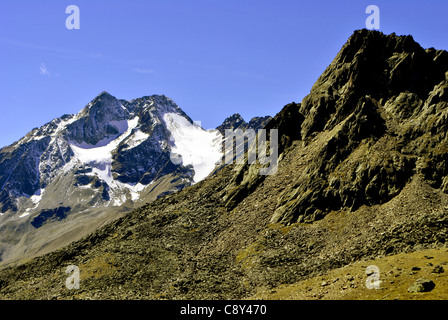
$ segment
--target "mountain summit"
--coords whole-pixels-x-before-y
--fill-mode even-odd
[[[105,91],[94,99],[76,115],[66,115],[30,132],[22,139],[10,146],[1,149],[0,156],[1,212],[32,210],[29,199],[37,206],[49,189],[56,189],[69,180],[74,180],[67,194],[72,194],[76,186],[88,187],[92,193],[90,197],[82,197],[91,205],[121,205],[129,199],[136,199],[135,193],[142,190],[154,181],[168,173],[179,171],[170,160],[170,154],[175,146],[183,143],[181,135],[176,142],[173,129],[183,127],[193,127],[192,121],[171,99],[157,95],[126,101],[117,99]],[[184,185],[193,182],[196,174],[193,163],[184,163]],[[210,133],[210,141],[202,147],[212,149],[218,147],[220,141],[213,141],[218,133]],[[70,199],[66,197],[60,200],[62,205],[69,205]],[[207,134],[205,130],[196,127],[197,131]],[[213,168],[214,162],[205,165]],[[54,179],[62,175],[66,178]]]
[[[294,193],[282,195],[272,221],[312,221],[333,210],[348,208],[355,210],[363,205],[374,205],[388,201],[398,194],[416,173],[422,173],[434,187],[441,187],[446,190],[446,159],[440,154],[445,143],[448,83],[448,53],[442,50],[424,49],[409,36],[386,35],[382,33],[359,30],[352,35],[332,62],[312,87],[310,94],[302,101],[299,110],[303,117],[301,125],[301,141],[315,141],[316,157],[307,171],[307,176],[297,181]],[[296,194],[306,195],[301,198]]]

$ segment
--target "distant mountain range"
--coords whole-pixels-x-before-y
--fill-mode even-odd
[[[260,128],[270,117],[252,119],[248,125],[239,115],[234,115],[225,120],[218,130],[205,130],[196,124],[170,99],[161,95],[147,96],[129,101],[118,99],[103,91],[76,115],[65,115],[31,131],[20,140],[0,150],[0,231],[0,258],[14,257],[18,258],[27,252],[39,251],[44,247],[54,247],[48,243],[70,242],[72,238],[66,233],[84,234],[73,230],[80,229],[80,218],[85,231],[92,231],[89,225],[94,225],[93,221],[108,221],[119,216],[110,211],[125,211],[203,180],[221,162],[223,137],[220,132],[223,128],[231,128],[235,126]],[[56,230],[50,236],[40,228]],[[63,221],[58,228],[53,222]]]

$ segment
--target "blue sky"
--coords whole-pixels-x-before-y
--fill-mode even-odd
[[[163,94],[171,98],[194,120],[199,120],[206,129],[216,127],[229,115],[238,112],[248,121],[253,116],[275,115],[286,104],[293,101],[300,102],[355,29],[365,28],[367,5],[374,4],[380,8],[380,30],[385,33],[410,34],[425,48],[448,49],[448,1],[393,1],[375,1],[349,0],[343,1],[253,0],[130,0],[123,1],[106,0],[32,0],[0,0],[0,99],[1,103],[0,130],[0,147],[18,140],[30,130],[66,113],[76,113],[102,91],[106,91],[118,98],[131,99],[154,94]],[[73,4],[80,8],[80,30],[67,30],[65,8]]]

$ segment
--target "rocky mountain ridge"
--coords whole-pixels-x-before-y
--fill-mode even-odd
[[[400,37],[362,30],[354,33],[316,83],[295,112],[299,114],[287,126],[300,126],[301,130],[295,136],[307,146],[317,139],[322,141],[306,173],[296,181],[294,189],[281,195],[271,222],[280,222],[286,223],[317,220],[332,210],[348,209],[355,210],[363,205],[381,204],[395,197],[415,173],[422,173],[437,187],[444,188],[447,173],[443,153],[445,141],[448,56],[446,51],[431,49],[424,50],[409,36]],[[246,188],[243,184],[234,189],[229,198]],[[260,180],[257,176],[252,181]]]

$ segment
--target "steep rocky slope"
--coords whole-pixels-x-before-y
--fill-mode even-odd
[[[290,284],[299,283],[366,259],[377,259],[445,246],[448,233],[447,154],[448,70],[448,52],[422,48],[409,36],[385,35],[377,31],[358,30],[353,34],[301,103],[292,103],[286,106],[266,125],[266,129],[279,129],[279,161],[276,175],[259,175],[259,164],[228,165],[217,170],[213,176],[178,192],[150,203],[97,230],[88,236],[59,250],[23,263],[3,269],[0,278],[0,298],[129,298],[171,299],[244,298]],[[79,266],[81,281],[79,289],[70,290],[65,287],[65,267],[72,264]],[[437,289],[445,287],[435,279]]]

